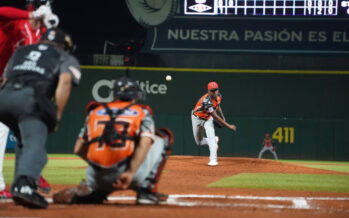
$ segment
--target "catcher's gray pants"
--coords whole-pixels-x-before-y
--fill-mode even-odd
[[[216,139],[213,118],[211,117],[207,120],[202,119],[195,116],[192,111],[191,115],[192,125],[194,138],[197,145],[199,146],[208,145],[210,153],[210,155],[209,159],[215,161],[217,161],[217,141]],[[206,134],[206,137],[204,137],[204,130]]]
[[[274,151],[272,146],[270,147],[268,147],[264,146],[260,152],[259,155],[258,159],[259,158],[260,159],[265,151],[269,150],[274,156],[275,160],[279,159],[277,157],[277,155],[275,151]]]
[[[145,188],[149,187],[151,183],[155,178],[157,171],[159,165],[165,156],[167,151],[165,150],[168,145],[168,140],[156,136],[156,139],[152,145],[145,158],[145,159],[136,172],[134,177],[130,188],[136,190],[140,187]],[[106,196],[112,192],[116,190],[112,185],[117,179],[128,167],[128,163],[124,163],[119,166],[117,166],[110,168],[102,168],[91,165],[87,166],[86,177],[86,181],[89,186],[96,192],[102,194]]]
[[[14,183],[19,176],[29,176],[38,181],[42,170],[46,164],[47,160],[45,145],[47,136],[47,128],[45,123],[33,115],[36,111],[34,92],[33,88],[27,87],[17,89],[7,86],[0,90],[0,121],[7,125],[15,134],[19,142],[15,149],[16,155],[15,176]]]

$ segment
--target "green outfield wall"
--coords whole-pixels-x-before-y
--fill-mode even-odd
[[[134,68],[130,68],[130,74],[136,79],[147,94],[147,102],[153,109],[157,127],[164,126],[170,127],[176,136],[172,154],[181,155],[208,155],[208,147],[196,147],[193,137],[190,117],[190,113],[198,99],[206,92],[206,86],[208,82],[215,81],[219,83],[223,98],[222,103],[222,109],[228,121],[237,125],[238,131],[234,133],[225,128],[215,130],[220,139],[219,156],[234,156],[257,157],[260,150],[262,141],[265,133],[271,134],[277,143],[277,153],[280,159],[349,160],[349,140],[347,136],[349,131],[349,71],[312,71],[290,70],[230,70],[167,68]],[[113,85],[113,80],[125,73],[125,67],[83,66],[83,75],[80,86],[74,88],[58,132],[50,136],[48,140],[48,153],[72,153],[74,144],[86,116],[85,107],[91,100],[104,101],[111,101],[110,89]],[[165,81],[165,75],[172,75],[172,81]],[[271,155],[266,152],[265,157],[270,159]]]

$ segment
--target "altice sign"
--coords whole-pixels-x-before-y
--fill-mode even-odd
[[[113,89],[115,80],[107,80],[103,79],[98,81],[93,85],[92,92],[93,99],[98,102],[109,102],[113,100],[113,93],[109,90]],[[148,94],[159,95],[163,95],[167,94],[167,92],[168,88],[166,84],[151,83],[150,81],[141,81],[137,80],[137,82],[141,89]],[[102,90],[108,90],[107,92],[102,92]]]

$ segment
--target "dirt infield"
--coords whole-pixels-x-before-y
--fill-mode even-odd
[[[210,188],[206,186],[220,179],[241,173],[262,173],[325,174],[349,174],[300,166],[295,164],[283,163],[275,161],[244,158],[219,158],[219,167],[207,167],[208,157],[181,156],[171,156],[167,164],[159,187],[159,191],[170,194],[168,205],[148,206],[135,205],[135,193],[131,191],[114,192],[105,205],[57,205],[51,204],[47,210],[34,210],[26,209],[20,206],[16,206],[11,202],[0,202],[0,217],[118,217],[208,217],[243,217],[264,217],[269,218],[278,217],[295,218],[315,216],[320,217],[349,217],[349,193],[337,193],[279,190],[227,188]],[[68,186],[55,185],[52,193]],[[52,195],[45,195],[49,200]]]

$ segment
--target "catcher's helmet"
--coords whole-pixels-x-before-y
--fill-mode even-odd
[[[123,77],[117,79],[114,84],[114,98],[119,100],[126,101],[130,101],[134,99],[138,99],[140,95],[140,89],[136,81],[131,78],[123,76]]]
[[[48,29],[43,35],[41,39],[42,41],[46,41],[45,40],[54,42],[58,45],[62,46],[64,50],[70,53],[74,52],[76,47],[73,43],[71,37],[59,28],[51,28],[53,29]]]

